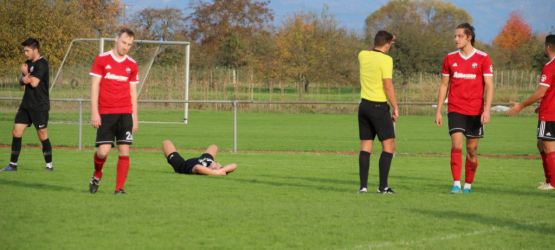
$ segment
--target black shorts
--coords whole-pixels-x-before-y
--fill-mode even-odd
[[[537,139],[547,141],[555,141],[555,122],[551,121],[540,121],[542,120],[538,121],[537,132]]]
[[[448,118],[449,134],[452,135],[453,133],[460,132],[464,134],[468,138],[484,138],[484,131],[483,126],[481,122],[481,115],[473,116],[460,114],[453,112],[448,113]]]
[[[395,133],[389,105],[385,102],[374,102],[362,99],[359,107],[358,113],[359,135],[360,140],[374,140],[375,136],[377,135],[380,141],[388,139],[395,138]]]
[[[185,160],[181,157],[179,153],[174,152],[169,154],[167,158],[168,163],[171,165],[176,173],[187,174],[193,174],[193,170],[196,165],[201,165],[205,167],[209,167],[214,161],[214,157],[207,153],[202,154],[199,158],[192,158]]]
[[[97,129],[96,140],[96,146],[106,144],[110,144],[114,147],[114,138],[119,146],[121,144],[125,144],[129,145],[132,144],[133,140],[132,130],[133,126],[133,120],[131,114],[102,114],[101,117],[101,126]]]
[[[47,128],[49,117],[49,112],[48,110],[42,111],[38,111],[21,108],[20,107],[15,117],[15,119],[14,123],[19,124],[27,124],[27,127],[34,123],[34,125],[37,130]]]

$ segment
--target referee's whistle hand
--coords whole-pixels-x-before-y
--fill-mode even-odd
[[[392,119],[395,123],[398,119],[399,115],[398,109],[396,108],[394,108],[392,114]]]

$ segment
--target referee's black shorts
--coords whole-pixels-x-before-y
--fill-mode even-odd
[[[374,140],[377,134],[379,141],[395,138],[395,133],[392,118],[390,112],[390,108],[387,102],[375,102],[363,99],[362,99],[359,106],[358,117],[359,130],[359,134],[360,140]]]

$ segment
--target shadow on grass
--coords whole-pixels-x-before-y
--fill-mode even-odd
[[[327,185],[323,186],[319,186],[297,183],[287,182],[283,182],[271,180],[252,179],[234,178],[221,178],[221,180],[228,181],[238,182],[250,184],[256,184],[267,185],[277,187],[286,187],[307,188],[314,189],[324,191],[330,191],[344,193],[349,192],[353,193],[352,192],[357,189],[347,188],[342,188],[335,186],[331,186]],[[271,178],[276,176],[267,176]]]
[[[61,191],[82,192],[82,190],[79,190],[74,188],[62,186],[43,183],[33,183],[25,182],[14,180],[10,180],[0,179],[0,185],[8,185],[17,187],[28,188],[44,190],[59,191]]]
[[[465,220],[466,221],[474,222],[488,226],[502,227],[514,230],[520,231],[524,231],[536,233],[544,235],[555,235],[555,229],[553,226],[545,225],[538,225],[538,223],[523,223],[517,220],[513,220],[504,218],[494,217],[483,215],[475,213],[468,213],[453,211],[439,211],[420,209],[409,209],[409,211],[416,213],[441,219],[443,219],[447,222],[452,223],[453,219]]]

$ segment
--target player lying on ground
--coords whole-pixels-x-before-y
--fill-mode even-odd
[[[176,173],[185,174],[193,174],[217,176],[224,176],[233,171],[237,168],[237,164],[233,163],[223,166],[219,163],[215,161],[215,159],[218,149],[216,145],[210,145],[202,155],[196,158],[192,158],[185,160],[181,156],[177,151],[173,143],[169,140],[163,141],[162,150],[168,162],[173,168]]]

